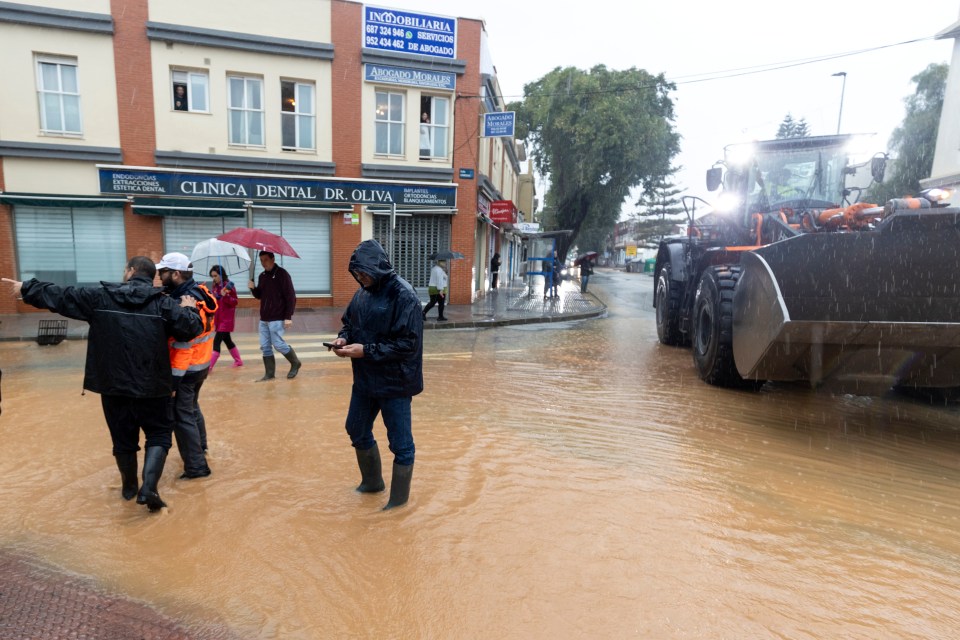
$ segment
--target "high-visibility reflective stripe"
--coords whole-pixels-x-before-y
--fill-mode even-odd
[[[176,349],[189,349],[199,344],[212,340],[214,336],[213,332],[208,332],[188,342],[173,342],[171,346]]]

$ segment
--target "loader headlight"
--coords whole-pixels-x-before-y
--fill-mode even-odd
[[[719,195],[714,205],[714,211],[721,213],[728,213],[734,211],[741,203],[740,197],[731,192],[724,192]]]
[[[938,204],[947,202],[952,198],[954,191],[953,189],[936,188],[926,190],[922,191],[920,195],[934,204]]]

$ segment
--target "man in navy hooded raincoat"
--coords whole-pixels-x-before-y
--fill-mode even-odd
[[[379,450],[372,432],[374,420],[380,413],[386,426],[389,446],[394,458],[390,497],[385,509],[402,505],[408,500],[415,454],[411,413],[412,397],[423,390],[422,363],[423,318],[419,299],[410,284],[396,273],[381,245],[375,239],[359,243],[349,262],[349,271],[361,285],[342,316],[342,328],[335,342],[334,354],[351,358],[354,380],[346,424],[346,430],[355,449],[362,480],[357,490],[368,494],[384,490]]]

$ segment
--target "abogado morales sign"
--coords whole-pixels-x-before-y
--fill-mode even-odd
[[[275,177],[255,175],[212,175],[136,168],[100,167],[99,171],[100,191],[105,194],[227,199],[259,201],[291,202],[301,204],[374,204],[440,207],[456,207],[456,187],[452,185],[402,184],[359,182],[354,181]]]

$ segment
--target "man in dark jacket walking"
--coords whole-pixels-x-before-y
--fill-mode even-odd
[[[337,356],[352,358],[353,389],[345,427],[355,449],[362,480],[357,491],[370,493],[384,490],[379,450],[372,433],[374,419],[381,413],[386,428],[389,446],[394,458],[390,498],[384,509],[400,506],[408,500],[415,454],[411,413],[412,397],[423,390],[422,361],[423,318],[419,300],[411,285],[395,272],[380,244],[374,240],[366,240],[357,247],[349,261],[349,271],[361,285],[342,316],[342,328],[335,342],[334,352]]]
[[[292,347],[284,339],[285,329],[292,324],[292,318],[296,305],[296,296],[290,273],[275,263],[275,256],[272,252],[260,251],[259,258],[264,270],[259,276],[256,285],[252,279],[248,284],[252,295],[260,301],[259,339],[266,373],[258,382],[275,379],[276,361],[272,350],[277,349],[289,362],[291,366],[286,378],[291,379],[295,377],[301,367],[301,363]]]
[[[84,389],[100,394],[103,411],[110,433],[122,483],[122,498],[129,500],[136,496],[138,504],[146,504],[151,512],[166,506],[158,494],[157,487],[171,443],[172,426],[166,407],[173,388],[167,338],[188,341],[201,333],[202,323],[193,298],[185,295],[178,303],[153,286],[156,271],[153,261],[146,257],[136,256],[127,263],[121,284],[102,282],[99,287],[64,287],[34,279],[24,282],[4,278],[14,295],[21,295],[25,303],[75,319],[88,322],[90,326],[83,385]],[[143,485],[137,493],[137,455],[141,427],[145,435]]]

